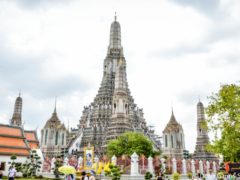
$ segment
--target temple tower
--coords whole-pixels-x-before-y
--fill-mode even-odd
[[[115,79],[115,87],[113,96],[112,109],[112,116],[111,116],[107,134],[107,140],[116,139],[118,136],[127,131],[132,131],[131,127],[131,123],[129,117],[129,104],[126,79],[126,69],[125,62],[123,59],[119,59],[116,72]]]
[[[22,126],[22,100],[20,92],[19,95],[16,99],[14,109],[13,115],[11,121],[10,119],[10,124],[13,125],[18,126]]]
[[[209,138],[208,136],[207,129],[203,127],[206,122],[205,118],[204,109],[203,103],[199,101],[197,105],[197,138],[195,150],[193,157],[194,159],[211,160],[216,160],[216,159],[215,155],[206,151],[206,146],[209,142]]]
[[[100,87],[96,96],[90,105],[84,107],[81,118],[78,125],[79,131],[76,138],[71,143],[68,149],[74,149],[77,145],[81,155],[83,151],[83,147],[89,145],[87,143],[94,144],[95,153],[100,155],[104,153],[107,141],[115,138],[127,131],[134,131],[141,132],[148,136],[149,136],[148,130],[144,117],[143,110],[137,107],[131,94],[128,86],[126,68],[127,63],[125,59],[121,42],[121,28],[116,16],[110,27],[110,38],[106,57],[103,63],[103,75]]]
[[[163,138],[164,142],[163,149],[163,155],[164,155],[171,158],[183,158],[183,150],[185,150],[185,143],[184,132],[182,126],[176,120],[172,109],[172,113],[170,119],[170,120],[165,128],[163,132]]]

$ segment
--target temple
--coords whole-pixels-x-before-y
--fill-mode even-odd
[[[51,158],[60,156],[63,157],[67,148],[67,141],[68,131],[63,123],[59,120],[56,109],[56,101],[55,103],[55,107],[51,117],[46,123],[44,127],[41,131],[41,149],[44,156]]]
[[[171,158],[183,158],[183,152],[185,149],[185,143],[184,132],[182,127],[180,123],[177,122],[173,112],[173,109],[172,112],[170,119],[168,123],[163,131],[163,151],[163,155],[168,157]]]
[[[144,116],[143,110],[139,108],[135,103],[128,86],[126,69],[127,65],[126,60],[124,56],[123,49],[121,42],[121,28],[116,16],[115,17],[111,25],[110,32],[110,39],[106,57],[103,64],[103,75],[101,84],[97,94],[93,101],[90,105],[84,107],[78,126],[79,129],[74,139],[69,143],[69,154],[75,153],[82,154],[83,150],[83,147],[88,145],[88,143],[93,144],[95,149],[95,153],[101,155],[105,153],[107,141],[116,138],[123,133],[129,131],[142,133],[149,137],[152,141],[155,149],[160,150],[161,144],[154,134],[147,126]]]
[[[0,164],[1,170],[5,176],[6,175],[7,175],[11,160],[11,156],[15,155],[18,158],[14,161],[17,163],[23,163],[27,160],[27,156],[28,158],[31,150],[36,150],[37,154],[39,155],[41,159],[43,159],[42,154],[40,150],[39,141],[37,136],[37,132],[33,130],[25,130],[22,123],[22,114],[21,116],[22,108],[22,99],[19,95],[16,99],[14,108],[14,112],[11,120],[9,125],[5,124],[0,124]]]

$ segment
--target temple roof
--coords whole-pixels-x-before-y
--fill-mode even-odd
[[[30,148],[26,139],[24,135],[24,132],[22,128],[21,127],[5,125],[4,124],[0,124],[0,155],[10,155],[25,156],[29,156],[29,154]]]
[[[54,111],[51,117],[46,123],[44,127],[45,128],[61,129],[66,129],[65,125],[63,124],[62,124],[57,115],[56,108],[56,107],[55,105]]]
[[[24,133],[27,140],[28,144],[31,149],[39,149],[39,140],[38,140],[36,131],[30,131],[24,130]]]
[[[181,125],[182,124],[180,124],[177,122],[173,112],[173,109],[172,112],[170,119],[163,132],[163,133],[178,132],[182,131],[183,133],[183,129]]]

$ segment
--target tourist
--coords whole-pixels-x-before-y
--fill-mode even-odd
[[[95,176],[94,178],[95,172],[92,170],[90,170],[90,175],[89,180],[95,180]]]
[[[70,175],[66,175],[65,180],[75,180],[75,178],[73,174],[68,174]]]
[[[85,171],[83,171],[82,174],[82,179],[80,180],[88,180],[88,179],[87,175]]]
[[[0,180],[2,180],[3,176],[3,174],[1,170],[0,172]]]
[[[163,180],[164,178],[163,174],[162,174],[160,171],[156,177],[156,180]]]
[[[206,180],[217,180],[217,179],[216,175],[212,172],[212,169],[210,169],[208,174],[206,176]]]
[[[229,172],[227,176],[227,180],[235,180],[236,178],[233,174],[232,172]]]
[[[10,166],[8,175],[8,179],[10,180],[14,180],[15,174],[16,176],[16,171],[14,167],[12,166]]]
[[[197,179],[200,180],[204,179],[203,178],[203,175],[198,171],[200,170],[197,170],[197,174],[195,175],[197,175]]]

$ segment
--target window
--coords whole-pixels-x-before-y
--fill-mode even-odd
[[[46,146],[47,142],[48,130],[46,130],[45,133],[45,144]]]
[[[165,135],[165,147],[167,147],[168,146],[167,135]]]
[[[56,132],[55,141],[55,145],[58,145],[58,131]]]
[[[62,145],[64,145],[64,133],[62,133]]]
[[[173,147],[173,136],[171,134],[171,139],[172,149]]]

